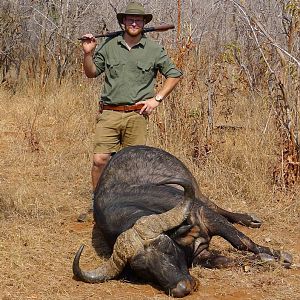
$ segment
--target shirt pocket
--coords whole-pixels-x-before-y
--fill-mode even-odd
[[[138,75],[139,81],[146,84],[153,79],[154,75],[154,67],[153,63],[149,62],[138,61],[137,63]]]
[[[113,79],[120,77],[121,77],[122,73],[122,65],[120,61],[116,60],[110,60],[108,61],[107,62],[107,68],[108,76]]]

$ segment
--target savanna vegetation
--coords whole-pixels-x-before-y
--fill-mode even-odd
[[[174,24],[175,30],[162,33],[147,33],[165,47],[178,66],[183,70],[184,76],[175,92],[164,101],[150,118],[148,144],[162,148],[174,154],[186,163],[197,179],[204,193],[209,196],[219,205],[229,210],[255,212],[264,222],[261,229],[249,229],[238,227],[257,242],[288,251],[293,255],[295,263],[289,271],[273,264],[254,265],[228,270],[207,270],[196,267],[191,271],[200,280],[200,290],[188,299],[297,299],[300,295],[299,253],[300,249],[300,187],[299,108],[300,92],[300,5],[299,0],[209,1],[174,1],[141,1],[154,16],[153,24],[164,22]],[[93,134],[102,79],[88,79],[83,75],[81,46],[76,39],[86,32],[103,33],[120,29],[114,14],[121,11],[127,1],[77,1],[62,0],[30,1],[3,0],[0,5],[0,214],[0,299],[101,299],[167,299],[164,294],[151,285],[116,281],[91,286],[72,279],[71,267],[73,256],[80,243],[91,244],[92,223],[78,224],[75,217],[89,205],[91,194],[90,172]],[[101,244],[103,256],[97,256],[92,246],[86,251],[85,261],[94,266],[106,257],[105,245]],[[238,256],[237,252],[221,240],[215,239],[212,246],[227,255]],[[158,87],[165,80],[159,76],[157,83]]]

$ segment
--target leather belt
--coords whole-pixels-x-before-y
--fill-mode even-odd
[[[144,105],[144,104],[125,105],[105,105],[104,103],[103,108],[103,110],[111,110],[115,111],[128,112],[137,111],[141,110]]]

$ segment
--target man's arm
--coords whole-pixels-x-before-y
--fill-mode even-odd
[[[155,63],[158,70],[166,79],[161,89],[156,96],[145,101],[141,101],[144,105],[140,112],[148,115],[151,114],[154,109],[159,105],[161,101],[171,93],[180,80],[182,73],[180,70],[178,70],[167,54],[163,47],[160,47],[160,51],[159,56]]]
[[[94,51],[96,47],[96,40],[92,34],[87,34],[83,36],[88,39],[83,39],[82,46],[84,54],[83,65],[85,73],[88,78],[92,78],[96,77],[96,66],[93,61],[93,57]]]
[[[180,77],[176,77],[174,78],[170,77],[166,79],[161,89],[157,94],[163,98],[163,99],[167,97],[173,90],[178,83],[179,83],[180,79]]]
[[[170,77],[166,79],[161,89],[157,94],[158,97],[158,95],[163,99],[169,95],[174,89],[179,82],[180,81],[180,77]],[[155,108],[161,103],[155,99],[157,98],[155,97],[142,101],[138,102],[144,104],[143,108],[140,110],[140,114],[145,114],[150,115]]]
[[[83,66],[85,73],[88,78],[92,78],[96,77],[96,66],[93,61],[93,53],[84,53]]]

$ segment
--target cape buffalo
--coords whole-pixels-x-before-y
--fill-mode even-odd
[[[100,282],[114,278],[121,273],[126,264],[140,277],[158,284],[169,294],[175,297],[183,297],[189,294],[197,288],[197,280],[189,274],[189,268],[193,264],[199,264],[208,267],[221,267],[231,263],[226,257],[213,255],[208,249],[211,238],[216,235],[222,237],[238,249],[252,252],[258,256],[281,261],[287,268],[292,262],[292,257],[288,253],[258,245],[234,227],[231,223],[238,223],[251,227],[260,227],[261,221],[253,215],[229,212],[217,206],[201,193],[194,177],[184,164],[174,156],[160,149],[147,146],[135,146],[125,148],[113,156],[104,171],[95,192],[94,205],[94,216],[95,222],[112,248],[112,255],[108,261],[96,269],[89,271],[82,270],[79,265],[80,256],[83,250],[83,246],[77,251],[73,263],[73,274],[80,280],[92,283]]]

